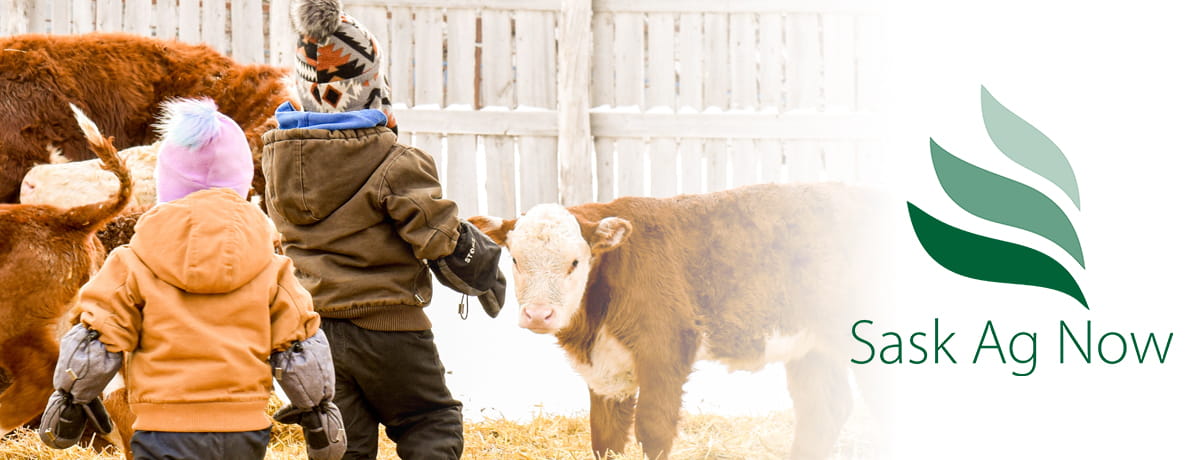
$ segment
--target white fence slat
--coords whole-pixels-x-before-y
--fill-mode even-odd
[[[869,186],[875,186],[882,185],[884,180],[882,173],[884,170],[883,165],[885,157],[881,154],[881,146],[879,142],[875,141],[861,141],[856,144],[858,150],[856,160],[856,183]]]
[[[54,34],[68,34],[72,33],[71,15],[72,11],[72,2],[64,1],[57,1],[50,4],[49,22],[50,32]]]
[[[96,0],[96,29],[100,31],[109,32],[121,31],[123,28],[123,2],[120,0]]]
[[[52,11],[49,4],[42,2],[32,1],[26,9],[28,15],[29,29],[30,33],[34,33],[43,34],[51,32],[51,25]]]
[[[615,142],[613,138],[605,137],[595,137],[594,144],[595,152],[596,168],[597,201],[602,202],[612,201],[618,194],[615,188]]]
[[[200,28],[201,8],[198,0],[179,0],[178,7],[179,28],[177,34],[179,40],[189,43],[197,43],[201,41]],[[285,14],[287,22],[287,8]]]
[[[756,51],[756,46],[755,26],[756,16],[748,13],[735,13],[730,15],[730,80],[731,109],[752,109],[757,106]]]
[[[782,143],[778,140],[772,140],[760,140],[754,141],[756,155],[759,165],[759,173],[756,182],[761,183],[768,183],[781,182],[782,178],[783,160]]]
[[[590,123],[590,91],[592,35],[592,0],[565,0],[557,30],[558,66],[557,91],[558,133],[557,158],[559,170],[559,202],[564,205],[576,205],[594,200],[593,151]]]
[[[679,59],[679,104],[681,108],[688,108],[700,111],[703,106],[702,84],[703,80],[703,69],[702,65],[703,53],[703,38],[702,17],[698,14],[684,14],[680,16]]]
[[[853,16],[846,16],[827,14],[822,17],[822,26],[824,69],[824,103],[827,108],[835,110],[852,110],[855,106],[855,20]]]
[[[758,180],[758,160],[755,149],[755,141],[750,139],[734,139],[730,141],[732,145],[731,164],[731,186],[734,187],[756,183]]]
[[[509,108],[514,106],[514,93],[511,16],[508,11],[484,10],[481,14],[481,24],[480,103],[485,107]],[[486,168],[487,214],[508,217],[516,215],[516,176],[514,139],[507,135],[483,136]]]
[[[615,84],[614,43],[614,15],[604,12],[593,14],[593,47],[591,93],[591,106],[596,107],[614,105]],[[609,201],[615,197],[615,143],[613,139],[602,137],[595,137],[594,142],[596,199],[602,202]]]
[[[226,28],[227,12],[224,3],[220,1],[202,1],[202,17],[201,40],[212,47],[223,54],[228,52],[226,32]]]
[[[816,141],[791,141],[784,144],[784,148],[787,165],[787,182],[811,182],[824,180],[824,166],[820,142]]]
[[[446,11],[448,33],[446,43],[448,48],[446,73],[448,77],[446,94],[448,106],[455,109],[459,108],[474,109],[475,101],[475,70],[476,16],[474,10],[452,9]],[[450,185],[446,191],[446,197],[457,202],[461,217],[479,214],[479,188],[481,181],[477,168],[476,146],[477,136],[460,134],[447,136],[447,181]]]
[[[676,34],[675,25],[676,15],[661,13],[647,15],[647,86],[645,94],[645,101],[649,112],[672,112],[676,104],[675,42]],[[653,138],[648,146],[648,153],[651,163],[651,195],[661,197],[671,196],[680,192],[677,171],[678,157],[676,140],[672,138]]]
[[[397,142],[402,145],[411,146],[413,145],[413,133],[410,131],[398,130]]]
[[[269,49],[268,62],[273,65],[289,68],[293,67],[298,40],[296,34],[293,30],[289,17],[289,11],[290,5],[289,0],[270,0],[269,29]],[[371,29],[373,33],[382,33],[387,37],[387,25],[379,29]],[[380,45],[384,48],[384,52],[388,53],[388,41],[382,41]],[[387,14],[385,10],[383,14],[385,19]]]
[[[706,174],[706,191],[710,192],[724,190],[729,188],[729,146],[727,142],[723,140],[714,140],[705,142]]]
[[[236,0],[231,3],[231,25],[233,29],[231,57],[242,63],[264,63],[264,29],[263,8],[261,0]]]
[[[614,72],[614,15],[607,13],[595,13],[593,17],[593,57],[592,61],[593,73],[596,77],[591,80],[591,105],[595,107],[607,105],[613,105],[614,95],[614,82],[613,78]]]
[[[433,133],[414,132],[411,145],[423,151],[432,157],[439,170],[439,175],[444,162],[442,144],[443,137],[441,134]],[[443,176],[438,179],[445,179]]]
[[[70,2],[72,19],[71,24],[71,33],[79,34],[91,32],[95,30],[95,2],[75,0]]]
[[[347,10],[347,14],[349,14],[357,20],[371,33],[378,44],[386,60],[391,54],[389,44],[391,40],[388,24],[388,12],[386,7],[373,5],[360,5]],[[389,74],[389,86],[391,86],[391,77]],[[290,65],[290,63],[284,63]]]
[[[822,106],[821,96],[822,78],[822,65],[820,29],[820,16],[815,14],[787,15],[785,32],[788,43],[786,47],[786,62],[790,63],[785,68],[786,72],[787,108],[791,110],[800,109],[819,110]]]
[[[416,106],[443,107],[443,99],[442,65],[443,61],[442,10],[434,8],[419,8],[414,10],[415,52],[414,73],[415,77],[414,86],[415,93],[414,102]]]
[[[644,41],[644,16],[638,13],[616,14],[614,22],[615,84],[615,106],[621,109],[629,109],[641,110],[644,99],[644,65],[645,57],[640,46]],[[642,139],[634,138],[623,138],[616,141],[618,192],[619,196],[641,196],[646,194],[647,162],[645,146]]]
[[[556,104],[555,37],[554,12],[520,11],[515,14],[516,77],[517,109],[553,108]],[[556,137],[545,137],[526,136],[521,138],[519,151],[521,177],[531,179],[520,181],[520,206],[523,211],[539,203],[553,203],[557,201],[559,186],[557,172]]]
[[[680,184],[679,191],[682,193],[700,193],[704,192],[704,184],[702,164],[702,153],[704,146],[704,141],[696,138],[684,138],[680,140],[678,148],[678,153],[680,160]]]
[[[411,9],[401,7],[388,9],[391,15],[389,22],[390,45],[386,47],[388,55],[391,59],[388,76],[392,92],[392,102],[394,106],[401,105],[411,108],[414,104],[413,92],[414,80],[413,76],[414,66],[414,34],[413,13]]]
[[[486,186],[487,196],[487,213],[494,216],[512,217],[516,215],[516,173],[514,157],[515,146],[512,138],[507,136],[483,136],[487,174]]]
[[[882,40],[881,22],[877,16],[860,16],[857,20],[856,31],[857,35],[856,64],[856,77],[857,81],[856,108],[861,111],[872,111],[877,110],[879,103],[879,84],[881,72],[881,62],[879,58],[882,54],[880,47]]]
[[[679,29],[679,111],[701,111],[703,107],[703,63],[704,36],[702,15],[698,13],[687,13],[680,16]],[[687,137],[680,140],[678,148],[681,172],[680,176],[681,182],[679,190],[683,193],[700,193],[704,191],[704,184],[702,166],[702,158],[704,147],[704,141],[698,138]]]
[[[151,25],[150,20],[153,16],[152,11],[152,0],[124,0],[124,8],[123,31],[144,36],[151,36]]]
[[[476,13],[472,10],[452,9],[447,11],[447,24],[448,28],[447,43],[447,71],[446,92],[448,105],[453,106],[462,105],[470,109],[475,108],[475,72],[477,64],[475,57],[476,31]]]
[[[169,40],[178,38],[178,27],[179,21],[177,0],[158,0],[155,6],[156,10],[156,30],[155,35],[157,38]]]
[[[505,11],[484,10],[481,15],[482,31],[480,103],[483,107],[501,107],[510,108],[514,106],[514,82],[513,67],[511,15]]]
[[[456,202],[459,208],[459,214],[462,218],[479,214],[479,201],[478,188],[480,184],[477,170],[476,149],[476,137],[472,135],[451,135],[447,137],[448,155],[446,178],[447,187],[444,196]]]
[[[758,72],[759,76],[759,89],[758,93],[759,107],[764,110],[778,110],[782,104],[782,81],[785,75],[783,50],[785,46],[784,39],[783,20],[779,14],[763,14],[759,18]]]
[[[824,172],[827,180],[851,183],[855,181],[857,174],[855,142],[846,140],[830,140],[823,142],[823,150]]]
[[[595,11],[632,12],[662,12],[685,13],[695,12],[718,13],[745,12],[759,13],[774,12],[827,12],[851,14],[856,13],[871,13],[878,12],[885,8],[883,2],[876,0],[695,0],[600,0],[594,3]]]

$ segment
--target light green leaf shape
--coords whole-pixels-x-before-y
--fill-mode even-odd
[[[982,85],[981,90],[981,101],[984,124],[991,139],[1001,152],[1013,161],[1050,181],[1064,191],[1079,210],[1080,208],[1079,188],[1071,166],[1062,151],[1044,134],[1001,104]]]
[[[935,171],[944,190],[953,201],[969,213],[984,219],[1035,233],[1058,245],[1084,268],[1084,258],[1078,235],[1069,219],[1056,203],[1040,192],[1023,184],[977,167],[951,154],[930,139],[931,154]]]

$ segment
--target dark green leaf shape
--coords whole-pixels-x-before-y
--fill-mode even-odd
[[[938,264],[957,274],[979,280],[1042,287],[1052,289],[1070,296],[1089,310],[1087,302],[1078,284],[1068,271],[1053,259],[1033,249],[1016,244],[985,237],[956,228],[936,219],[908,201],[907,206],[912,224],[918,239],[925,250]]]
[[[991,139],[1001,152],[1013,161],[1054,183],[1066,193],[1078,209],[1080,209],[1079,188],[1073,171],[1067,159],[1060,149],[1044,134],[1001,104],[982,85],[981,96],[983,118],[986,129]]]
[[[1040,192],[1023,184],[985,170],[964,161],[945,150],[930,138],[930,147],[935,171],[942,186],[950,198],[962,208],[974,215],[995,222],[1035,233],[1055,243],[1071,256],[1084,268],[1085,264],[1078,236],[1070,220],[1057,204]]]

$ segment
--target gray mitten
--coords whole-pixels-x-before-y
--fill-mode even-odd
[[[331,353],[325,334],[319,329],[315,335],[294,344],[287,350],[273,353],[270,358],[275,377],[294,407],[303,410],[308,410],[333,398],[334,392],[335,378]]]
[[[99,333],[81,324],[76,324],[62,337],[57,365],[53,379],[54,387],[69,393],[75,402],[85,403],[100,397],[104,388],[121,368],[124,354],[109,352],[98,339]]]
[[[340,460],[347,449],[347,440],[343,422],[339,409],[330,400],[325,402],[311,409],[303,409],[290,405],[283,407],[277,411],[274,417],[278,422],[288,424],[299,424],[302,428],[307,444],[307,454],[311,460]]]

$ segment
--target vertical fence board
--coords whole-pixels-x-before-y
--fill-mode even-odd
[[[30,33],[46,34],[52,32],[51,27],[52,12],[51,5],[44,2],[32,1],[27,8],[28,29]]]
[[[90,1],[74,1],[70,2],[71,14],[72,19],[70,33],[79,34],[91,32],[95,30],[95,10],[94,12],[95,3]]]
[[[73,33],[72,20],[72,2],[64,1],[52,2],[49,18],[50,22],[50,32],[54,34],[68,34]]]
[[[787,182],[811,182],[823,180],[823,168],[822,155],[819,143],[815,141],[789,141],[784,144],[785,155],[788,163]]]
[[[232,34],[233,39],[231,43],[232,48],[231,57],[242,63],[264,63],[264,37],[263,6],[261,0],[237,0],[232,2],[231,18]]]
[[[226,32],[226,27],[227,13],[224,3],[220,1],[202,1],[202,16],[201,41],[209,45],[219,52],[224,53],[228,52]]]
[[[644,16],[639,13],[621,13],[616,15],[614,22],[615,84],[615,106],[621,110],[641,110],[644,96],[644,65],[645,55],[640,44],[644,43]],[[648,164],[642,138],[621,138],[616,141],[618,191],[619,196],[639,196],[647,194],[646,185]]]
[[[480,102],[485,108],[492,107],[502,110],[514,106],[511,17],[507,11],[485,10],[481,12],[482,50],[480,72]],[[483,136],[486,163],[487,213],[498,216],[514,216],[516,208],[516,187],[515,148],[512,137],[507,136]]]
[[[124,8],[123,31],[144,36],[152,36],[150,19],[153,17],[152,11],[153,5],[151,0],[124,0]]]
[[[730,72],[731,76],[730,89],[730,110],[735,111],[753,111],[758,105],[757,97],[756,26],[756,15],[749,13],[733,13],[729,15],[730,27]],[[731,139],[733,153],[730,158],[731,186],[735,187],[756,182],[758,160],[755,157],[755,145],[752,139]]]
[[[821,107],[822,64],[819,16],[815,14],[795,14],[786,16],[785,33],[787,42],[785,60],[790,64],[785,67],[786,73],[787,109],[817,110]]]
[[[431,8],[418,8],[414,10],[415,52],[414,72],[415,78],[414,85],[415,89],[414,102],[416,106],[426,108],[440,108],[443,104],[442,65],[443,61],[442,20],[442,10]]]
[[[824,102],[826,107],[832,110],[852,110],[855,106],[855,19],[851,15],[827,14],[822,17],[822,37],[824,68]]]
[[[199,23],[201,15],[200,5],[198,0],[179,0],[178,9],[179,26],[178,31],[178,39],[188,43],[198,43],[201,39]]]
[[[476,16],[474,10],[451,9],[446,11],[448,32],[446,43],[448,48],[446,73],[448,77],[446,95],[448,107],[457,110],[473,110],[475,97],[474,85],[475,71]],[[476,145],[476,135],[449,135],[447,139],[448,152],[447,179],[449,186],[446,191],[446,197],[458,203],[460,216],[466,216],[479,214],[479,195],[480,177],[477,170]]]
[[[589,112],[590,108],[590,92],[592,36],[592,0],[565,0],[561,17],[559,21],[557,43],[559,62],[557,84],[558,139],[557,158],[559,169],[560,202],[564,205],[574,205],[590,201],[594,198],[593,153]]]
[[[394,106],[401,106],[410,107],[414,105],[413,92],[414,81],[413,77],[414,45],[413,40],[414,30],[412,9],[406,8],[389,8],[391,16],[389,23],[390,44],[387,49],[388,55],[391,59],[388,76],[392,90],[392,102]]]
[[[648,44],[647,65],[647,85],[645,100],[649,112],[671,113],[676,105],[675,40],[676,36],[675,23],[675,16],[671,14],[654,13],[647,15],[647,40]],[[675,195],[679,192],[678,171],[676,167],[678,163],[677,140],[670,138],[653,138],[648,146],[651,163],[651,196],[664,197]]]
[[[778,112],[783,102],[783,78],[785,74],[783,50],[784,46],[784,31],[782,15],[767,13],[759,16],[759,37],[758,54],[759,76],[758,101],[760,112]],[[779,140],[756,140],[755,145],[755,154],[758,160],[759,171],[756,181],[768,183],[782,181],[783,149]]]
[[[879,48],[882,38],[881,24],[876,16],[860,16],[856,26],[857,39],[856,48],[856,108],[860,111],[872,111],[877,110],[879,102],[878,88],[881,71],[881,63],[878,57],[882,55]]]
[[[121,0],[96,0],[96,29],[100,31],[113,32],[122,30],[123,8],[123,4]]]
[[[552,12],[518,11],[515,16],[516,76],[517,110],[529,110],[550,109],[555,107],[555,51],[554,16]],[[523,136],[520,140],[520,207],[524,210],[541,203],[552,203],[557,201],[559,187],[557,174],[556,137]]]
[[[703,107],[703,23],[701,14],[681,14],[679,25],[680,32],[679,43],[679,112],[700,112]],[[704,191],[702,167],[703,140],[691,137],[681,138],[679,146],[681,193],[699,193]]]
[[[711,111],[726,110],[730,104],[730,91],[729,32],[729,22],[726,14],[706,14],[704,18],[704,32],[703,37],[706,55],[705,62],[705,76],[704,105]],[[709,140],[705,142],[704,153],[706,160],[706,191],[722,190],[729,187],[728,165],[730,156],[726,140]]]
[[[591,83],[591,106],[604,108],[613,106],[615,89],[614,78],[615,73],[613,48],[614,40],[614,19],[612,14],[603,12],[593,14],[593,54],[592,65],[593,75]],[[596,192],[598,201],[609,201],[615,197],[615,144],[613,139],[602,137],[594,138],[595,160]]]
[[[162,39],[174,39],[178,38],[179,28],[178,4],[177,0],[157,0],[156,7],[156,29],[155,36]]]
[[[289,0],[271,0],[270,4],[269,25],[269,49],[268,60],[269,64],[291,68],[294,64],[297,36],[293,30],[289,17],[289,11],[290,5]],[[383,33],[383,36],[387,37],[387,25],[379,29],[372,29],[373,33]],[[385,53],[389,53],[387,40],[380,42]],[[383,15],[386,19],[386,10]]]

